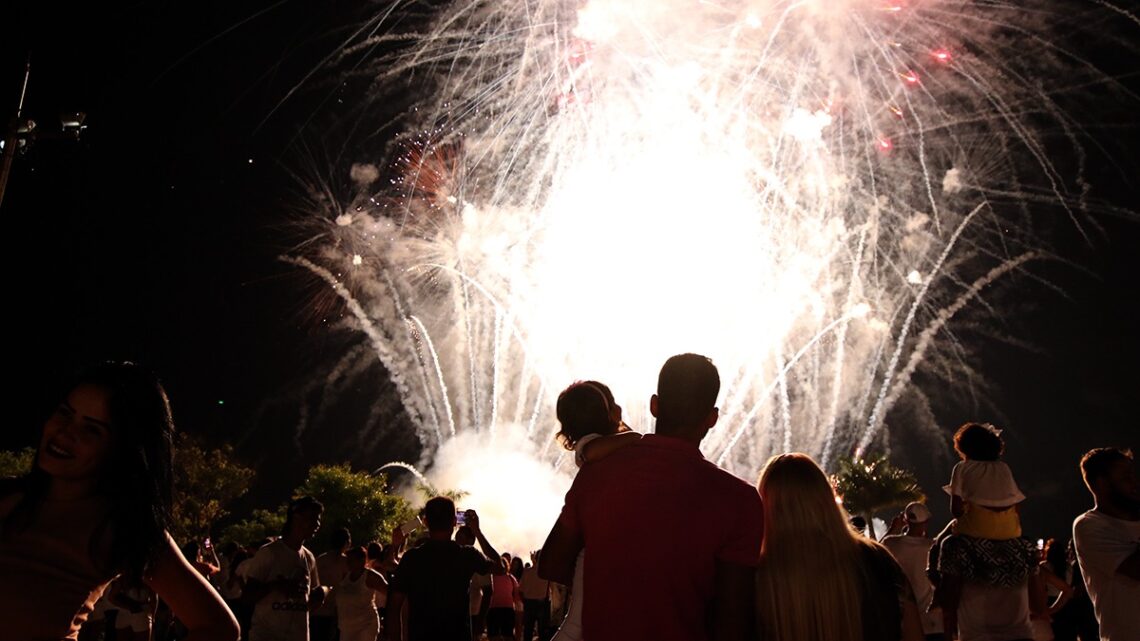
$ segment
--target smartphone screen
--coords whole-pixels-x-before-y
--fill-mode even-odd
[[[464,526],[466,518],[465,514],[466,510],[460,510],[456,509],[456,515],[457,525]]]

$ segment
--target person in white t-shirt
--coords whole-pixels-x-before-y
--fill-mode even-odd
[[[892,532],[888,533],[881,541],[902,568],[914,592],[920,614],[924,637],[931,641],[941,641],[943,637],[943,629],[942,612],[940,608],[930,609],[933,596],[933,587],[926,573],[927,560],[930,549],[934,542],[928,535],[928,526],[931,515],[929,508],[919,501],[908,504],[892,525]],[[894,533],[896,527],[900,530],[905,525],[905,533],[901,534]]]
[[[320,527],[323,504],[310,497],[302,497],[290,503],[282,536],[275,541],[261,548],[243,567],[246,583],[244,591],[249,599],[255,602],[249,637],[249,641],[309,641],[309,612],[321,605],[327,592],[320,584],[315,555],[303,545]]]
[[[1077,518],[1073,526],[1073,540],[1087,590],[1094,604],[1102,641],[1135,641],[1140,639],[1140,491],[1133,456],[1130,451],[1113,448],[1099,448],[1086,453],[1080,463],[1084,480],[1095,500],[1095,507]]]

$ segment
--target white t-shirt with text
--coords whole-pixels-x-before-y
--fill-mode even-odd
[[[245,577],[263,583],[268,583],[281,578],[295,582],[295,593],[290,595],[275,589],[256,603],[252,618],[249,641],[308,641],[308,594],[313,587],[320,585],[316,561],[312,552],[302,546],[300,550],[293,550],[280,539],[259,549],[253,558],[242,564],[242,571]]]

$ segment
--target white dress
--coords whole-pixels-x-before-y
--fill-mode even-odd
[[[585,550],[583,549],[577,557],[570,599],[570,604],[565,618],[551,641],[582,641],[582,623],[584,560]],[[589,434],[579,439],[575,446],[575,463],[579,468],[585,463],[582,453],[586,444],[601,436],[597,434]]]

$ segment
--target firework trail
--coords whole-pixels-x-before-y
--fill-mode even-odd
[[[1033,226],[1041,208],[1053,207],[1084,235],[1097,235],[1084,177],[1053,163],[1057,141],[1084,158],[1068,99],[1084,87],[1114,83],[1054,39],[1077,19],[1073,8],[1039,3],[843,0],[753,1],[599,0],[456,2],[440,10],[425,29],[400,30],[398,4],[377,17],[340,55],[357,75],[374,77],[376,102],[411,81],[427,89],[408,115],[393,182],[368,161],[352,167],[356,196],[331,215],[318,249],[298,263],[332,285],[395,382],[424,446],[430,475],[454,467],[500,467],[507,452],[551,470],[561,463],[552,411],[555,392],[576,379],[602,379],[614,389],[632,426],[651,427],[646,405],[662,361],[670,355],[691,350],[711,356],[722,374],[721,422],[703,443],[706,456],[747,479],[771,453],[791,449],[808,452],[830,465],[840,456],[882,446],[891,409],[906,394],[922,394],[910,381],[929,362],[932,379],[951,387],[970,366],[961,352],[941,348],[957,314],[967,312],[993,282],[1044,257]],[[479,483],[466,477],[436,482],[479,494]],[[1119,16],[1126,13],[1102,2],[1081,10]],[[447,452],[458,442],[467,458]]]

